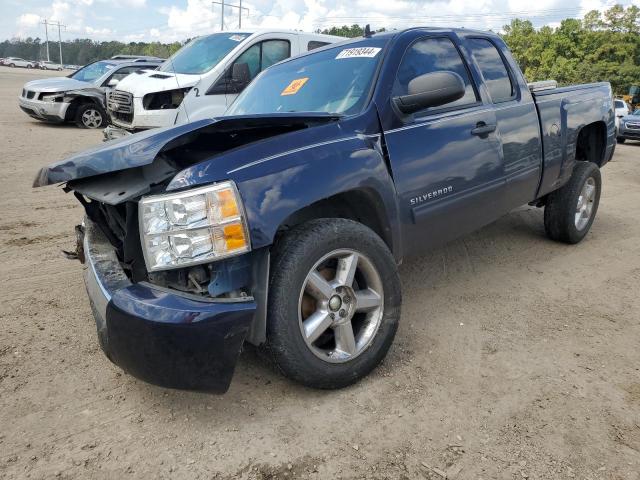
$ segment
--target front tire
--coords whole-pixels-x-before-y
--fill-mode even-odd
[[[599,168],[594,162],[578,161],[575,166],[570,180],[562,187],[549,195],[544,214],[544,222],[546,233],[551,239],[571,244],[575,244],[581,241],[589,231],[597,213],[601,191],[601,176]]]
[[[101,128],[106,125],[106,113],[103,108],[93,103],[86,103],[79,106],[75,115],[75,122],[78,127],[88,129],[94,129]]]
[[[351,385],[370,373],[384,358],[395,336],[400,316],[401,290],[395,261],[385,243],[372,230],[361,224],[347,219],[319,219],[302,224],[284,235],[275,248],[271,267],[266,348],[282,373],[293,380],[313,388],[334,389]]]

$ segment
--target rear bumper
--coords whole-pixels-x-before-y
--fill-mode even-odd
[[[110,360],[130,374],[147,382],[170,388],[202,390],[223,393],[228,389],[242,345],[252,323],[256,308],[253,297],[243,301],[231,300],[204,301],[198,298],[145,283],[132,284],[121,269],[113,250],[99,230],[88,221],[83,242],[86,258],[85,283],[96,324],[101,347]]]
[[[63,102],[47,102],[19,97],[18,100],[20,108],[27,114],[32,117],[41,120],[58,123],[65,121],[67,110],[70,104]]]

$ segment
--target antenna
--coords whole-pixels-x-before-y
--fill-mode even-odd
[[[365,27],[364,32],[364,37],[368,38],[372,36],[372,32],[371,31],[370,26],[368,23]]]

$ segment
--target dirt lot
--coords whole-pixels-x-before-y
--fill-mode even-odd
[[[264,366],[253,352],[243,352],[229,393],[220,396],[162,389],[134,380],[110,363],[100,351],[81,277],[82,265],[65,259],[59,251],[74,247],[73,228],[83,214],[75,199],[55,187],[33,190],[30,183],[39,167],[101,141],[101,132],[37,123],[18,110],[16,98],[24,81],[53,74],[0,67],[0,326],[0,478],[315,478],[408,478],[511,479],[515,478],[640,479],[640,144],[620,145],[614,159],[603,171],[604,191],[597,220],[587,240],[575,247],[554,243],[544,238],[541,210],[524,208],[473,235],[402,266],[404,309],[397,341],[384,364],[360,384],[338,392],[314,391],[292,384]]]

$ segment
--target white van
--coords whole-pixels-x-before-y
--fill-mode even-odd
[[[221,115],[253,78],[264,69],[282,60],[334,42],[345,40],[341,37],[282,30],[244,30],[223,32],[196,38],[179,50],[156,71],[131,75],[122,80],[107,96],[107,108],[113,125],[129,131],[168,126]],[[112,128],[108,138],[120,136]]]

